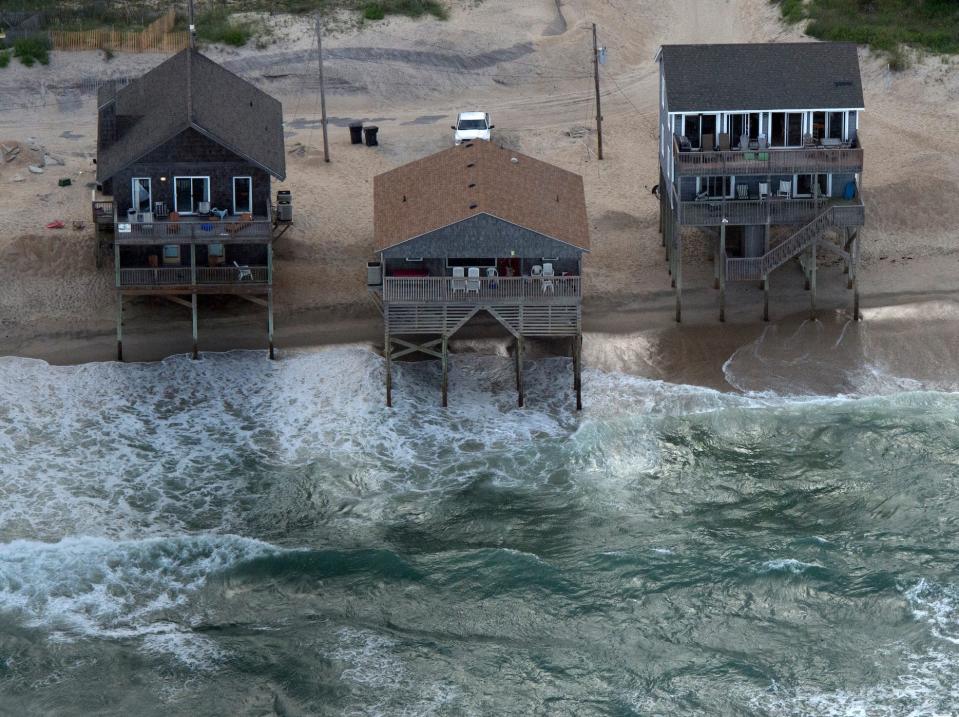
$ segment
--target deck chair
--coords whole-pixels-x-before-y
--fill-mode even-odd
[[[715,134],[702,134],[702,149],[704,152],[715,151]]]
[[[144,212],[140,214],[141,232],[146,233],[152,233],[154,225],[153,223],[154,219],[152,212]]]
[[[479,293],[480,289],[480,273],[478,267],[469,267],[467,274],[466,289],[467,293]]]
[[[451,290],[454,292],[465,292],[466,286],[465,269],[462,267],[453,267],[452,272]]]
[[[719,133],[719,151],[730,151],[730,135],[727,133]]]
[[[489,285],[492,290],[498,288],[498,272],[496,268],[492,267],[486,267],[486,276],[489,281]]]
[[[544,262],[542,266],[542,289],[543,293],[554,293],[555,289],[554,280],[555,274],[552,263],[548,262]]]
[[[531,275],[535,277],[541,276],[543,268],[542,265],[533,265],[531,268]]]
[[[737,198],[741,200],[747,200],[749,197],[749,189],[748,185],[742,184],[737,184],[736,188]]]
[[[765,182],[761,182],[758,186],[758,196],[760,200],[767,199],[770,195],[769,184]]]
[[[233,264],[237,270],[237,280],[241,281],[245,279],[253,280],[252,271],[248,265],[240,265],[234,260]]]
[[[792,182],[789,180],[780,180],[779,185],[779,189],[777,193],[777,197],[784,198],[791,198]]]

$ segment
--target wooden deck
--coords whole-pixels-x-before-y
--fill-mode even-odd
[[[223,285],[237,285],[242,286],[269,285],[269,268],[265,266],[249,266],[251,277],[240,279],[240,270],[233,266],[213,267],[197,267],[194,281],[192,268],[188,267],[137,268],[120,268],[118,274],[118,288],[140,288],[176,286],[181,287]]]
[[[858,173],[863,170],[863,149],[858,140],[848,146],[819,146],[796,148],[778,148],[720,151],[681,151],[674,137],[674,165],[677,176],[728,176]]]
[[[785,198],[771,197],[763,200],[712,199],[697,201],[684,201],[679,203],[678,222],[683,225],[694,226],[718,226],[724,223],[732,225],[795,224],[804,224],[812,220],[828,206],[836,207],[835,226],[861,226],[864,222],[864,209],[861,199],[847,200],[818,198]]]
[[[387,304],[441,305],[446,304],[468,305],[472,304],[493,305],[575,305],[581,301],[581,280],[579,276],[546,278],[538,277],[508,277],[469,279],[455,279],[451,277],[400,278],[386,277],[383,283],[383,302]]]
[[[236,243],[263,243],[271,240],[273,233],[273,223],[271,217],[257,216],[247,222],[230,216],[223,220],[192,216],[180,218],[176,221],[154,221],[149,223],[117,221],[115,232],[115,238],[118,244],[129,245]]]

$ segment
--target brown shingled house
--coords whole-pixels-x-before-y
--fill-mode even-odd
[[[385,327],[387,406],[392,404],[391,360],[418,351],[442,359],[442,403],[446,406],[448,340],[474,316],[486,312],[501,324],[516,340],[517,385],[520,407],[524,402],[522,372],[525,337],[570,337],[572,344],[577,408],[581,407],[581,260],[590,247],[582,177],[557,167],[488,142],[475,141],[459,145],[376,176],[374,182],[374,232],[379,262],[372,263],[368,283],[384,314]]]

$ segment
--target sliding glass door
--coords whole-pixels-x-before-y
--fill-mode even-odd
[[[199,204],[203,202],[210,203],[210,177],[174,177],[175,192],[174,197],[174,209],[179,214],[192,214],[199,211]]]
[[[252,214],[252,177],[233,177],[233,213],[236,215],[247,213]]]
[[[139,213],[150,212],[152,205],[151,179],[146,177],[134,177],[132,180],[132,189],[131,206]]]

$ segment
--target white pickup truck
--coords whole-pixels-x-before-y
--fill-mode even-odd
[[[490,141],[491,131],[494,127],[490,122],[489,114],[481,112],[463,112],[458,115],[456,124],[451,126],[454,131],[453,139],[455,144],[458,145],[465,141],[476,140],[481,140]]]

